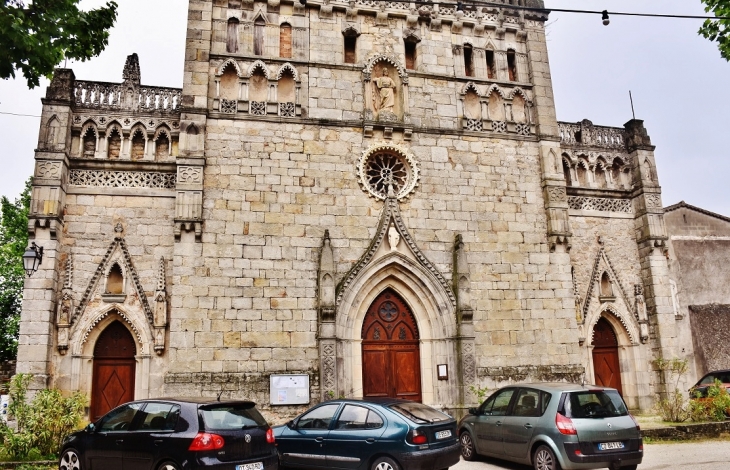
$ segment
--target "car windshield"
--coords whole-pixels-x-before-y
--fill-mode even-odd
[[[628,411],[619,393],[615,390],[588,390],[579,392],[569,392],[564,404],[565,416],[571,418],[599,418],[623,416],[628,415]]]
[[[419,403],[411,402],[390,405],[389,408],[416,423],[431,423],[448,420],[450,416],[428,406]]]
[[[265,426],[269,425],[252,403],[242,403],[240,404],[231,404],[209,405],[201,408],[201,413],[205,426],[205,430],[221,430],[240,429],[250,427]]]

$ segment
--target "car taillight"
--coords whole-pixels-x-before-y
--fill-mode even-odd
[[[268,428],[266,432],[266,442],[270,444],[276,443],[275,442],[275,438],[273,430],[274,429]]]
[[[629,414],[629,415],[633,421],[636,426],[636,429],[639,430],[640,430],[640,426],[639,424],[633,416],[634,415]]]
[[[220,449],[224,447],[224,441],[223,437],[215,434],[199,432],[195,437],[189,447],[188,451],[207,451]]]
[[[577,435],[577,432],[572,422],[572,420],[557,412],[555,420],[556,425],[560,433],[566,435]]]
[[[408,441],[413,444],[421,445],[422,444],[427,444],[428,440],[426,434],[422,431],[415,429],[409,433],[408,437]]]

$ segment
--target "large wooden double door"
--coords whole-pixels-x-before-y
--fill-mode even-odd
[[[90,408],[90,420],[95,420],[117,406],[134,399],[134,394],[136,363],[135,357],[136,349],[134,338],[126,327],[120,321],[114,321],[100,334],[94,349],[92,384],[92,392]]]
[[[593,365],[596,385],[616,388],[622,395],[622,388],[618,348],[618,343],[616,334],[610,324],[605,318],[601,318],[595,325],[593,335]]]
[[[368,310],[364,320],[362,331],[363,397],[394,397],[421,402],[421,376],[418,328],[412,313],[402,298],[391,289],[387,289],[377,297]]]

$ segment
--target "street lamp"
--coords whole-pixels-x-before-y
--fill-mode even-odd
[[[43,247],[37,246],[35,242],[32,242],[30,247],[28,247],[23,255],[23,263],[26,274],[30,277],[33,273],[37,271],[39,265],[41,264],[43,255]]]

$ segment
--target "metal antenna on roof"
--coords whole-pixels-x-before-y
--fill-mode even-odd
[[[634,105],[631,90],[629,90],[630,99],[631,103],[631,106],[633,118],[635,121],[636,117],[635,116]]]

